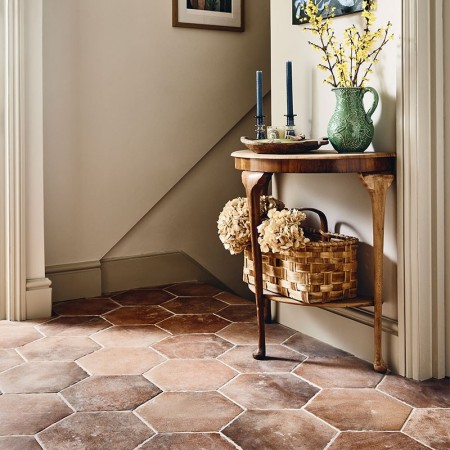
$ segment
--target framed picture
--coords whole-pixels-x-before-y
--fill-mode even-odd
[[[240,32],[244,31],[244,0],[173,0],[173,12],[172,23],[174,27],[180,27],[197,28]]]
[[[328,5],[329,9],[335,8],[334,13],[335,17],[362,11],[363,10],[362,3],[363,0],[314,0],[314,3],[318,6],[320,14],[323,14],[325,6]],[[303,8],[308,0],[292,0],[292,24],[297,25],[309,22]]]

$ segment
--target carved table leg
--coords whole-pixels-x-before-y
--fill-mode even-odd
[[[374,370],[381,373],[387,372],[387,367],[382,358],[382,348],[381,344],[382,330],[382,302],[383,280],[383,257],[384,235],[384,225],[386,194],[388,189],[393,182],[394,176],[390,174],[360,174],[360,178],[370,195],[372,208],[373,228],[374,266]]]
[[[253,355],[255,359],[264,359],[266,350],[265,347],[265,300],[263,295],[262,278],[262,261],[260,248],[258,242],[258,237],[257,226],[259,225],[261,216],[260,209],[260,196],[267,191],[268,184],[272,175],[271,173],[251,172],[244,171],[242,174],[242,181],[245,188],[248,201],[251,235],[251,243],[255,276],[255,295],[259,336],[258,343],[258,349]]]
[[[271,301],[266,298],[265,299],[265,323],[268,324],[272,323],[271,302]],[[268,194],[268,189],[271,176],[271,173],[269,179],[265,184],[264,183],[261,193],[261,195],[267,196]]]

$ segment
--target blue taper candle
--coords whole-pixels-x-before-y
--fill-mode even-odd
[[[257,71],[256,74],[256,115],[259,117],[263,116],[263,106],[262,85],[262,71]]]
[[[292,82],[292,62],[287,60],[286,65],[286,80],[287,102],[287,116],[293,116],[293,103]]]

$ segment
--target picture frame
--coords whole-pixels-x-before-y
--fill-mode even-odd
[[[204,29],[243,32],[245,29],[245,13],[244,6],[245,0],[172,0],[172,23],[173,27],[180,27]]]
[[[313,0],[319,9],[319,12],[323,13],[325,5],[328,5],[329,10],[336,8],[333,13],[335,17],[361,12],[363,10],[362,3],[363,0]],[[292,25],[301,25],[309,22],[301,7],[308,1],[306,0],[292,0]]]

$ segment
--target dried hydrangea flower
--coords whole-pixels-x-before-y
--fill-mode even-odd
[[[304,237],[303,229],[301,228],[301,224],[306,217],[304,213],[295,209],[291,210],[286,209],[281,211],[273,210],[268,211],[268,219],[264,220],[258,227],[259,237],[258,241],[261,247],[261,251],[265,253],[269,252],[283,254],[288,254],[292,251],[304,246],[310,240]]]
[[[225,248],[232,254],[237,254],[242,252],[246,247],[250,245],[250,222],[247,198],[239,197],[227,202],[219,216],[217,224],[219,237]],[[284,204],[280,201],[271,196],[262,196],[260,205],[261,209],[261,216],[266,217],[271,210],[284,208]]]

